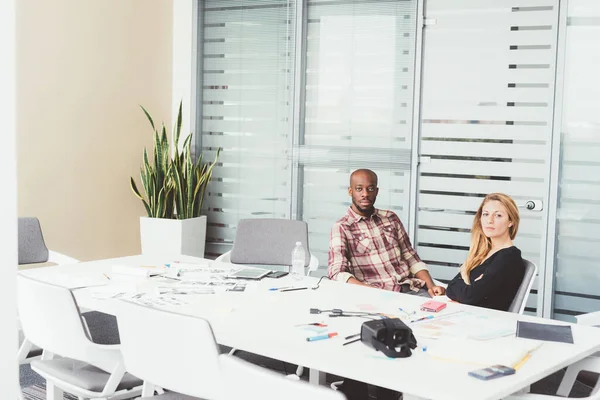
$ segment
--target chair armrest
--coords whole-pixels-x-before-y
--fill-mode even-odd
[[[49,253],[48,262],[54,263],[58,265],[62,265],[75,264],[80,262],[80,260],[71,257],[51,250],[49,250]]]
[[[231,263],[230,256],[231,251],[229,251],[225,253],[216,258],[215,261],[227,263]]]
[[[575,316],[576,319],[578,324],[589,326],[600,326],[600,311],[589,313]]]

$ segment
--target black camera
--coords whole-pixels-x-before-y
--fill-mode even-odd
[[[415,348],[417,343],[411,329],[398,318],[387,318],[384,319],[368,321],[363,323],[361,329],[361,341],[371,347],[381,352],[387,356],[393,358],[401,358],[408,357],[412,354],[411,349]]]

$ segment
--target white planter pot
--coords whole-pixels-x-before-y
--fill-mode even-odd
[[[181,220],[140,217],[140,227],[142,254],[147,255],[171,257],[176,257],[182,255],[186,255],[200,257],[204,258],[207,219],[205,215],[200,217]]]

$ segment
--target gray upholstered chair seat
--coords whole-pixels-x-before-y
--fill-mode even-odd
[[[105,386],[110,376],[110,374],[87,363],[67,358],[56,358],[51,360],[36,360],[31,363],[32,369],[43,376],[47,374],[59,379],[72,385],[94,392],[101,393]],[[142,385],[142,381],[133,375],[126,373],[117,388],[117,390],[131,389],[138,386]]]
[[[166,400],[202,400],[201,398],[189,396],[175,392],[165,392],[164,394],[156,396],[150,397],[142,397],[137,400],[151,400],[155,399]]]

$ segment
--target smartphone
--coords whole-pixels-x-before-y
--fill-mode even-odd
[[[511,375],[515,373],[515,369],[513,368],[502,365],[496,365],[489,367],[468,372],[468,375],[482,380],[488,380],[504,376]]]
[[[288,275],[288,272],[282,271],[273,271],[267,275],[265,276],[268,278],[280,278],[284,276]]]

